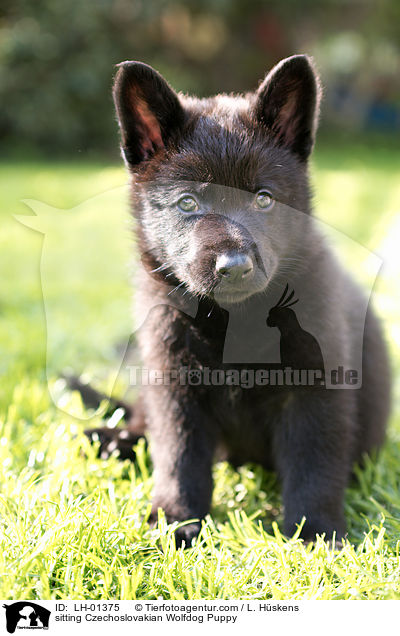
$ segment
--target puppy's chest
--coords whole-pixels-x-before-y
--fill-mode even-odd
[[[241,465],[249,461],[259,463],[268,469],[274,469],[274,438],[276,429],[280,424],[284,415],[286,403],[288,399],[286,392],[277,392],[272,390],[246,389],[233,387],[227,389],[218,406],[214,404],[215,412],[215,421],[218,425],[219,438],[218,453],[218,459],[226,459],[236,466]]]

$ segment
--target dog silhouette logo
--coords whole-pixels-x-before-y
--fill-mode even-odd
[[[35,603],[28,601],[20,601],[8,605],[4,604],[6,615],[6,626],[7,632],[13,634],[16,629],[48,629],[49,621],[51,612],[47,609]]]
[[[293,289],[289,294],[289,287],[287,283],[284,291],[275,306],[270,309],[266,322],[269,327],[277,327],[280,332],[280,349],[281,365],[287,367],[294,369],[307,369],[320,370],[324,371],[324,362],[320,345],[314,336],[302,328],[299,322],[295,312],[292,308],[300,299],[293,299],[295,293]]]

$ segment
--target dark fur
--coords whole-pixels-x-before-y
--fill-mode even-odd
[[[320,90],[315,72],[307,56],[295,56],[278,64],[255,92],[244,96],[219,96],[202,100],[176,94],[156,71],[138,62],[121,63],[115,80],[114,97],[121,131],[123,155],[133,176],[133,209],[138,222],[139,246],[147,272],[139,286],[139,299],[144,316],[159,296],[161,305],[152,309],[138,338],[145,367],[157,369],[188,367],[225,368],[221,361],[228,319],[226,303],[230,304],[229,319],[245,322],[249,348],[264,350],[262,342],[251,342],[251,318],[264,306],[272,308],[288,276],[279,269],[286,256],[296,255],[298,266],[290,275],[290,287],[296,290],[301,283],[302,301],[307,303],[317,322],[326,328],[332,348],[346,356],[353,344],[352,323],[361,293],[311,228],[307,160],[312,149],[317,121]],[[128,427],[130,444],[148,430],[155,474],[154,517],[161,506],[170,522],[203,517],[209,512],[213,486],[211,468],[217,451],[236,466],[251,460],[278,471],[282,484],[285,515],[284,532],[290,536],[304,515],[307,519],[301,535],[309,541],[318,533],[345,535],[343,499],[353,463],[382,442],[389,408],[389,374],[386,353],[377,320],[369,310],[364,334],[363,387],[357,390],[328,390],[321,387],[252,388],[171,385],[143,387],[140,408],[134,411]],[[169,202],[167,189],[161,198],[145,185],[176,181],[215,183],[253,193],[267,185],[278,200],[305,213],[292,232],[275,225],[271,234],[263,234],[259,262],[251,236],[264,231],[256,223],[236,223],[212,211],[194,219],[183,218]],[[234,289],[220,281],[215,265],[217,255],[231,251],[250,254],[255,270],[249,283]],[[166,285],[183,283],[183,289],[199,298],[199,308],[195,319],[165,304]],[[177,540],[187,542],[199,532],[200,522],[179,529]]]

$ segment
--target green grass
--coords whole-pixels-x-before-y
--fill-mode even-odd
[[[212,511],[194,548],[176,551],[171,528],[161,519],[157,530],[147,526],[152,487],[151,464],[143,445],[139,445],[136,464],[98,459],[82,433],[84,418],[89,416],[78,395],[65,393],[57,380],[60,369],[69,364],[109,382],[109,370],[117,365],[116,347],[128,335],[130,322],[129,241],[125,239],[128,206],[119,187],[126,182],[123,169],[102,164],[39,163],[0,164],[0,221],[0,348],[0,487],[0,598],[118,599],[141,598],[191,599],[236,598],[261,599],[400,599],[400,421],[396,409],[390,423],[388,441],[377,459],[369,459],[346,492],[347,541],[342,551],[335,551],[320,538],[313,547],[295,537],[289,540],[280,535],[282,516],[280,493],[275,476],[247,464],[237,472],[224,463],[214,466],[215,488]],[[313,173],[319,217],[369,248],[379,250],[400,208],[400,160],[397,150],[351,146],[318,148]],[[399,305],[395,303],[396,281],[389,273],[379,285],[376,299],[391,345],[395,377],[399,378]],[[21,199],[36,199],[56,208],[71,209],[67,216],[42,209],[40,228],[56,232],[39,268],[44,236],[18,223],[12,216],[32,214]],[[48,379],[52,395],[60,395],[62,409],[56,407],[50,397]],[[100,414],[96,414],[89,424],[101,424]],[[46,335],[50,340],[46,371]],[[80,205],[103,191],[107,194]]]

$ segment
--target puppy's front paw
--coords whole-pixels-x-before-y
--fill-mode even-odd
[[[336,521],[320,519],[310,517],[306,519],[300,533],[300,538],[303,538],[305,544],[314,543],[317,535],[325,535],[325,541],[331,545],[332,545],[332,538],[335,534],[335,549],[341,549],[343,546],[342,540],[346,535],[346,530],[344,521],[341,519]],[[298,524],[296,523],[285,523],[285,534],[289,537],[293,536],[297,530]]]
[[[201,529],[201,522],[194,522],[181,527],[180,527],[175,530],[175,537],[176,547],[179,548],[181,547],[188,548],[192,547],[192,543],[197,537]]]
[[[201,529],[201,521],[193,521],[195,522],[188,523],[183,526],[177,528],[174,532],[176,548],[184,547],[185,548],[190,548],[193,542],[197,537]],[[158,513],[153,511],[149,519],[149,524],[151,528],[156,527],[158,522]],[[166,520],[169,525],[180,520],[175,517],[177,516],[170,515],[166,515]]]

